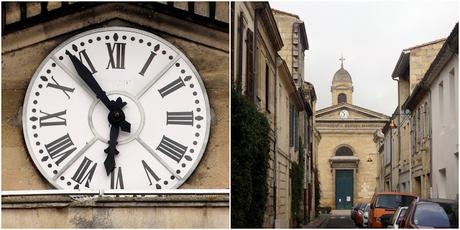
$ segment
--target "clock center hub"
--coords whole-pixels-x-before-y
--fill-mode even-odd
[[[119,124],[126,119],[131,125],[131,132],[120,132],[118,139],[118,146],[129,142],[137,138],[144,125],[144,117],[145,117],[143,108],[138,100],[134,96],[122,91],[112,91],[107,93],[108,98],[111,100],[115,100],[119,97],[128,104],[121,109],[116,109],[109,111],[99,99],[95,99],[92,104],[89,111],[89,123],[92,133],[101,141],[107,143],[110,137],[110,130],[111,124]]]
[[[123,111],[120,109],[116,109],[112,111],[111,111],[108,116],[108,119],[111,124],[119,124],[123,121],[125,120],[125,116]]]

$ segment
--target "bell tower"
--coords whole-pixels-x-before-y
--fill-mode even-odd
[[[343,64],[343,63],[345,59],[343,56],[339,59],[341,62],[341,67],[334,75],[331,88],[332,98],[332,105],[336,105],[341,103],[345,103],[352,104],[352,97],[353,89],[352,80],[351,76],[348,71],[344,69]]]

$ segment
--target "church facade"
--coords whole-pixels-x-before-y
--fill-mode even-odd
[[[321,192],[320,207],[330,207],[333,209],[349,209],[356,203],[361,202],[370,201],[375,190],[376,184],[376,178],[377,150],[374,140],[374,133],[382,128],[389,118],[385,115],[353,104],[353,84],[351,76],[347,70],[343,67],[343,58],[341,58],[342,63],[340,68],[334,75],[331,88],[332,100],[332,105],[317,111],[316,116],[316,126],[321,136],[321,140],[318,147],[318,167]]]

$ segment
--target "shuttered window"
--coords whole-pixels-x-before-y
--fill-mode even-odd
[[[254,43],[253,38],[253,33],[252,31],[248,29],[247,31],[246,42],[247,55],[246,62],[246,75],[247,73],[246,82],[246,94],[252,102],[254,98],[254,66],[253,59],[254,55],[253,46]]]
[[[294,129],[294,114],[293,107],[291,104],[289,107],[289,146],[292,147],[293,147],[294,143],[293,131]]]

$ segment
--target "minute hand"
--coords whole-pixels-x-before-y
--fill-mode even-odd
[[[66,55],[68,55],[72,62],[77,72],[80,77],[89,87],[95,94],[97,98],[101,100],[104,105],[110,110],[111,103],[105,92],[100,86],[91,73],[86,67],[86,66],[81,63],[81,61],[68,51],[66,51]]]

